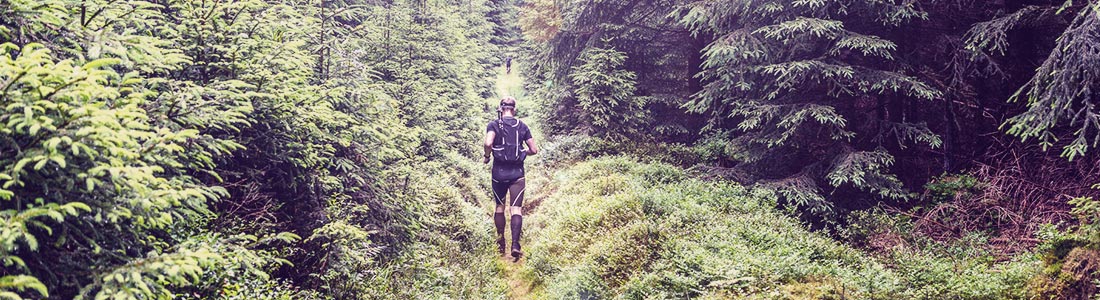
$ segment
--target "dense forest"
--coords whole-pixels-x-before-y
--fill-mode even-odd
[[[1095,1],[745,0],[412,0],[0,0],[0,299],[1083,299],[1100,299],[1100,150],[1100,4]],[[481,141],[502,97],[515,96],[519,113],[544,150],[529,159],[523,260],[500,259],[494,242],[489,167],[481,163]]]

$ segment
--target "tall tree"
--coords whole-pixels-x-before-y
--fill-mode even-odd
[[[1100,4],[1088,3],[1085,7],[1079,8],[1073,20],[1057,39],[1054,48],[1036,71],[1034,76],[1010,98],[1011,102],[1026,99],[1027,110],[1007,120],[1009,133],[1020,137],[1025,140],[1032,138],[1038,139],[1045,149],[1054,145],[1058,140],[1058,128],[1070,132],[1071,141],[1062,145],[1061,155],[1071,160],[1085,155],[1088,150],[1100,146],[1100,76],[1097,72],[1100,68],[1100,25]],[[1020,22],[1020,17],[1042,8],[1026,8],[1007,17],[999,19],[1001,25],[994,21],[975,28],[971,44],[974,50],[997,50],[1004,47],[1006,42],[1003,37],[1005,31]],[[1068,2],[1056,11],[1062,12],[1071,7],[1072,2]]]
[[[697,80],[693,79],[691,62],[700,56],[694,39],[686,29],[667,16],[683,1],[614,1],[568,2],[541,0],[528,2],[520,22],[531,42],[532,70],[527,75],[537,84],[532,86],[535,96],[545,102],[538,107],[552,133],[582,132],[606,137],[625,136],[636,139],[661,139],[667,141],[689,141],[693,139],[691,132],[702,125],[686,115],[679,107],[698,85]],[[588,89],[578,84],[592,82],[587,80],[577,81],[576,78],[592,78],[584,74],[592,68],[593,55],[610,49],[622,54],[623,61],[619,65],[623,71],[634,74],[632,92],[614,97],[601,96],[600,102],[611,104],[611,111],[594,110],[579,101],[591,102],[593,96],[578,94]],[[610,114],[606,117],[627,120],[644,115],[651,120],[639,124],[645,124],[645,132],[609,132],[606,127],[595,126],[593,114]],[[642,104],[636,111],[625,105],[621,116],[615,107],[619,99],[633,98],[626,102]],[[607,83],[625,88],[623,83]]]
[[[850,3],[808,1],[783,4],[767,1],[695,1],[678,10],[681,21],[696,34],[714,35],[715,41],[708,45],[701,74],[707,83],[686,107],[692,111],[705,114],[709,117],[708,135],[725,145],[723,153],[763,183],[776,189],[790,202],[820,212],[827,212],[832,206],[823,196],[845,188],[863,190],[885,199],[905,199],[911,196],[890,169],[896,160],[887,147],[905,147],[913,144],[936,148],[943,142],[924,123],[910,116],[904,108],[939,100],[942,92],[913,76],[905,65],[896,60],[897,44],[878,35],[926,16],[911,2],[854,1]]]

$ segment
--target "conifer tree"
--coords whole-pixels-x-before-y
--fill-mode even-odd
[[[636,74],[625,69],[623,65],[627,55],[613,49],[586,49],[579,59],[583,64],[576,66],[570,74],[580,110],[578,114],[582,121],[592,127],[591,135],[616,139],[632,138],[643,135],[645,124],[649,123],[647,112],[644,109],[646,99],[634,95],[636,88]]]
[[[1026,140],[1036,138],[1046,149],[1060,142],[1058,131],[1072,132],[1065,137],[1071,141],[1061,143],[1061,155],[1071,160],[1085,155],[1088,150],[1100,146],[1100,72],[1100,14],[1100,4],[1088,3],[1085,7],[1079,8],[1071,23],[1057,39],[1054,48],[1036,71],[1033,77],[1011,97],[1010,101],[1026,100],[1027,110],[1007,120],[1007,132]],[[978,26],[973,29],[972,50],[997,50],[1004,47],[1004,38],[996,35],[1004,35],[1006,31],[1020,21],[1018,16],[1025,14],[1034,9],[1026,8],[1008,17],[1001,18],[1002,27]],[[1057,11],[1064,13],[1072,2],[1068,2]],[[998,25],[993,21],[988,25]]]
[[[896,159],[886,148],[889,144],[939,147],[940,138],[919,121],[888,117],[899,112],[885,111],[884,101],[927,102],[939,100],[941,92],[909,74],[903,65],[895,60],[896,43],[875,35],[926,16],[912,2],[855,1],[847,4],[824,1],[798,1],[786,4],[764,1],[735,2],[710,0],[693,2],[678,10],[677,14],[695,35],[711,35],[715,39],[707,46],[701,74],[706,85],[685,107],[694,112],[705,114],[710,120],[706,129],[712,141],[722,145],[722,153],[765,185],[774,188],[791,203],[824,213],[832,207],[825,197],[837,189],[851,188],[867,191],[883,199],[906,199],[910,195],[890,169]]]
[[[572,2],[540,0],[528,2],[520,22],[531,43],[531,69],[526,74],[534,85],[530,86],[536,98],[544,102],[537,107],[551,133],[597,132],[601,136],[630,136],[649,139],[660,138],[669,141],[691,141],[691,132],[700,127],[699,122],[692,122],[679,107],[692,92],[698,82],[691,79],[694,72],[692,63],[698,56],[699,46],[686,29],[667,16],[683,1],[652,0],[640,1],[604,1]],[[642,132],[604,132],[609,128],[594,126],[587,118],[590,113],[581,108],[581,97],[591,97],[577,92],[586,88],[578,85],[576,78],[589,76],[579,74],[580,68],[593,67],[590,60],[609,49],[622,53],[623,61],[620,65],[623,71],[633,73],[633,88],[617,83],[624,90],[629,89],[638,107],[623,105],[622,120],[640,120],[650,128]],[[628,130],[631,126],[611,128]]]

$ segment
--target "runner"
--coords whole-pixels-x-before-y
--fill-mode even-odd
[[[506,208],[511,212],[511,255],[517,262],[523,254],[519,243],[522,231],[522,206],[525,187],[525,171],[523,163],[527,155],[534,155],[538,153],[538,149],[527,125],[515,117],[516,99],[511,97],[505,97],[500,102],[498,109],[498,119],[492,121],[488,124],[484,141],[484,149],[483,162],[488,164],[492,155],[492,190],[496,204],[494,218],[497,234],[498,251],[504,256],[506,243],[504,235]]]

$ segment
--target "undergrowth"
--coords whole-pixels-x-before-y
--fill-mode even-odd
[[[535,294],[550,299],[652,299],[683,298],[718,299],[735,298],[762,299],[1022,299],[1030,297],[1026,284],[1038,271],[1041,263],[1035,255],[1019,255],[1015,260],[997,261],[987,256],[899,248],[889,257],[872,256],[809,229],[777,208],[776,195],[761,189],[751,189],[732,183],[692,179],[680,168],[661,163],[644,163],[628,157],[599,158],[577,164],[557,174],[539,214],[530,218],[532,237],[528,247],[529,259],[524,272],[536,282]]]

